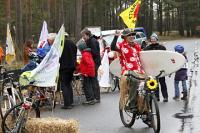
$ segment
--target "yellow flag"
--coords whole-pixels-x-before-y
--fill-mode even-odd
[[[8,65],[11,65],[12,63],[15,59],[15,53],[13,41],[11,36],[9,24],[7,24],[7,31],[6,46],[6,59],[5,59]]]
[[[132,5],[127,9],[124,11],[119,15],[123,20],[125,24],[126,24],[128,28],[135,28],[135,23],[136,25],[137,18],[141,3],[141,0],[136,0],[133,5]]]

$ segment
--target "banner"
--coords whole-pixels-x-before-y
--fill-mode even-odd
[[[6,58],[5,59],[8,65],[11,65],[12,63],[15,59],[15,51],[13,42],[10,31],[10,26],[11,25],[7,24],[7,30],[6,45]]]
[[[59,59],[61,56],[63,50],[64,44],[64,37],[65,29],[63,25],[62,26],[59,31],[52,46],[50,50],[47,54],[42,61],[34,70],[25,72],[21,75],[22,78],[24,74],[25,75],[28,81],[27,84],[31,83],[31,81],[33,85],[43,87],[49,87],[56,86],[56,82],[58,78],[59,72],[60,63],[59,65]]]
[[[102,59],[101,64],[102,64],[99,68],[99,86],[102,87],[108,87],[112,86],[110,85],[109,70],[109,62],[107,50],[106,50]]]
[[[123,20],[125,24],[126,24],[128,28],[135,28],[136,23],[138,14],[139,12],[140,7],[141,3],[141,0],[136,0],[133,5],[132,5],[127,9],[124,11],[119,15]]]
[[[41,31],[39,40],[37,48],[43,48],[47,41],[48,32],[47,25],[46,21],[43,22],[42,30]]]

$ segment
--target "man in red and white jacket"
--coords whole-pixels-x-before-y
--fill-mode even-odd
[[[134,84],[131,84],[131,87],[128,87],[127,77],[123,75],[125,74],[129,71],[133,72],[134,74],[141,75],[139,74],[143,75],[144,73],[144,71],[141,65],[141,63],[139,57],[139,53],[141,50],[140,45],[135,42],[134,39],[135,34],[136,34],[133,29],[131,29],[127,28],[122,31],[121,36],[123,39],[124,40],[120,43],[117,43],[118,36],[120,36],[120,33],[116,33],[116,34],[111,44],[111,50],[117,51],[119,54],[120,62],[122,69],[120,81],[120,103],[121,107],[128,107],[124,105],[128,103],[126,102],[126,100],[124,104],[124,96],[125,96],[124,92],[128,92],[128,88],[132,89],[130,90],[129,91],[129,100],[128,109],[129,107],[131,111],[136,111],[136,91],[139,85],[139,81],[135,79],[134,81],[130,81]],[[125,91],[121,91],[121,89],[123,90]]]

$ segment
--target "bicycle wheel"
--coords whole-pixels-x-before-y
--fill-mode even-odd
[[[111,91],[114,92],[117,86],[117,77],[116,77],[112,74],[110,72],[110,79],[111,87]]]
[[[121,109],[120,104],[119,102],[119,111],[121,120],[125,127],[129,127],[129,128],[134,124],[136,116],[136,114],[131,112],[130,111],[125,109],[126,108]]]
[[[22,102],[18,104],[9,109],[4,116],[2,121],[2,125],[1,125],[3,133],[21,133],[22,129],[24,129],[24,124],[25,126],[24,122],[25,123],[28,117],[40,117],[40,111],[38,107],[37,109],[38,103],[36,102],[34,102],[32,106],[34,108],[26,109],[23,107],[21,106],[24,106],[24,103]]]
[[[155,133],[159,133],[160,131],[160,117],[159,108],[157,102],[157,101],[154,95],[152,97],[151,95],[150,104],[150,113],[151,121],[151,125],[154,130]]]
[[[21,104],[18,104],[9,109],[5,114],[3,118],[1,126],[2,128],[3,133],[17,133],[22,129],[18,126],[20,126],[22,122],[22,118],[24,118],[25,114],[25,110],[21,108],[21,107],[23,103],[19,103]],[[17,113],[12,113],[15,112]]]

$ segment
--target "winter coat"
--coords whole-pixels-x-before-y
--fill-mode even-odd
[[[100,49],[99,43],[96,38],[95,40],[95,37],[91,36],[87,42],[86,43],[89,48],[91,48],[91,51],[93,59],[97,68],[101,65],[101,62]]]
[[[79,72],[84,75],[86,75],[90,77],[95,77],[95,64],[93,59],[92,56],[91,52],[87,50],[84,50],[81,52],[82,56],[79,67]]]
[[[184,65],[183,64],[182,68],[177,71],[176,70],[175,77],[174,79],[177,81],[181,81],[189,79],[188,78],[187,72],[188,68],[188,62],[187,58],[185,54],[182,55],[185,57],[186,61]]]
[[[60,60],[60,72],[70,72],[75,70],[76,66],[77,52],[77,48],[75,44],[74,45],[73,41],[66,39],[65,42],[64,47]]]
[[[166,50],[165,46],[161,45],[158,43],[156,44],[151,44],[146,47],[143,49],[144,51],[151,50]]]

